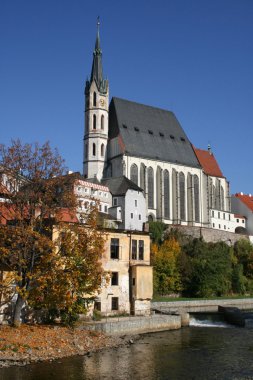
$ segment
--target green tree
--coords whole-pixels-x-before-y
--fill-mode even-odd
[[[154,293],[163,295],[171,293],[178,292],[182,289],[181,284],[181,280],[179,271],[178,266],[178,259],[180,251],[180,247],[177,241],[174,238],[164,241],[159,248],[156,244],[152,245],[151,251],[152,259],[152,264],[154,267]]]
[[[188,271],[189,277],[185,290],[189,295],[193,296],[202,297],[219,296],[227,294],[231,291],[232,260],[231,258],[232,254],[231,249],[224,242],[208,243],[201,239],[194,239],[184,247],[184,251],[189,258],[190,264],[189,263],[190,270]]]
[[[151,222],[149,222],[149,230],[151,237],[153,243],[160,245],[164,239],[164,233],[167,227],[163,222],[155,221]]]

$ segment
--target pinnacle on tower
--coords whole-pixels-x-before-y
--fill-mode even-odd
[[[102,51],[100,45],[100,37],[99,33],[100,21],[98,16],[97,23],[97,33],[94,52],[93,53],[93,61],[91,73],[90,82],[95,81],[97,85],[98,89],[101,93],[106,93],[107,89],[107,81],[103,79],[102,58]]]

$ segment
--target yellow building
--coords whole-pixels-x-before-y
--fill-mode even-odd
[[[153,293],[153,269],[150,265],[150,236],[147,232],[133,231],[105,230],[106,237],[105,250],[102,260],[103,267],[105,271],[109,272],[110,276],[109,284],[105,281],[102,285],[102,289],[95,302],[94,308],[98,310],[104,315],[125,314],[146,315],[150,313],[150,303]]]

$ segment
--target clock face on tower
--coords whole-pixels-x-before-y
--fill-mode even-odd
[[[100,99],[100,105],[103,106],[104,106],[105,103],[104,99]]]

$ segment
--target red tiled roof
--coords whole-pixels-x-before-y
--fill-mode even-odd
[[[240,193],[236,193],[235,196],[236,197],[240,199],[253,213],[253,196],[245,194]]]
[[[199,162],[203,169],[206,174],[209,175],[217,177],[224,177],[216,160],[213,154],[208,151],[195,148],[194,146],[193,148]]]
[[[15,212],[13,207],[14,206],[8,203],[1,203],[0,201],[0,224],[7,224],[7,220],[8,221],[15,219]]]
[[[0,194],[4,194],[9,195],[10,193],[6,187],[2,184],[0,182]]]
[[[78,223],[79,222],[75,212],[68,209],[61,209],[57,211],[56,216],[56,220],[59,222],[76,223]]]

